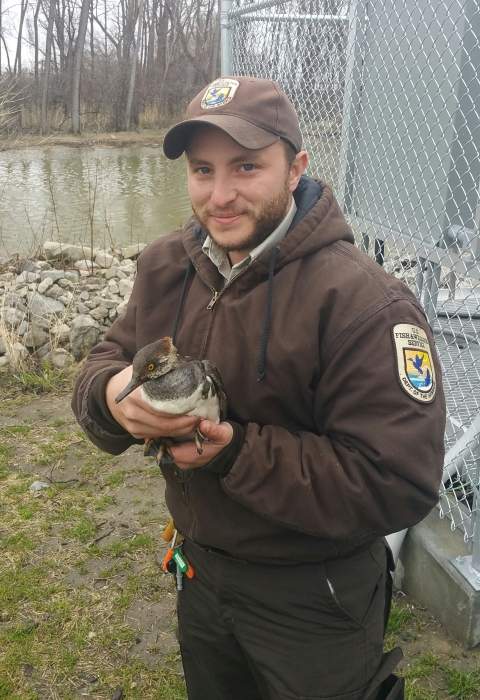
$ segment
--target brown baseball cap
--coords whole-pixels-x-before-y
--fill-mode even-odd
[[[185,150],[192,130],[198,124],[210,124],[222,130],[243,147],[254,150],[266,147],[281,139],[290,143],[297,154],[302,148],[302,137],[296,112],[291,102],[278,84],[271,80],[241,76],[218,78],[201,91],[190,103],[187,112],[187,119],[172,127],[165,136],[163,147],[166,157],[173,160],[179,158]]]

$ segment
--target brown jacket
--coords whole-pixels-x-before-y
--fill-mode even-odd
[[[444,455],[445,406],[440,369],[431,332],[419,303],[407,287],[353,246],[353,237],[329,186],[303,177],[295,194],[298,210],[288,234],[275,249],[260,256],[216,297],[221,288],[219,271],[202,251],[201,232],[192,222],[148,246],[139,258],[137,276],[126,314],[113,324],[103,341],[91,351],[77,382],[72,406],[80,423],[94,443],[107,452],[118,454],[137,442],[114,421],[104,401],[107,380],[130,363],[138,348],[171,333],[180,312],[175,342],[180,354],[212,360],[221,372],[229,402],[228,419],[234,427],[234,440],[210,464],[193,472],[191,479],[182,485],[169,466],[164,467],[167,504],[178,528],[191,540],[247,560],[282,562],[316,561],[341,556],[381,536],[412,525],[423,519],[436,503]],[[429,402],[419,401],[402,387],[395,352],[393,330],[398,323],[423,328],[429,339],[436,376],[436,396]],[[263,349],[264,379],[258,379]]]

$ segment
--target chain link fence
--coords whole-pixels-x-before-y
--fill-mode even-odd
[[[480,533],[474,538],[475,521],[480,512],[480,502],[477,498],[480,466],[480,191],[480,7],[476,0],[300,0],[249,3],[233,0],[223,16],[223,74],[252,75],[276,80],[292,99],[300,118],[306,148],[310,157],[309,174],[330,181],[355,233],[357,243],[390,273],[403,280],[422,302],[434,331],[443,369],[448,409],[445,467],[439,511],[451,519],[452,528],[461,528],[467,541],[474,539],[480,550]]]

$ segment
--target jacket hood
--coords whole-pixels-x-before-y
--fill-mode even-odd
[[[302,176],[296,189],[293,194],[297,208],[296,214],[286,235],[277,245],[278,250],[275,262],[275,271],[279,270],[287,263],[310,254],[337,241],[342,240],[354,243],[354,238],[352,232],[343,215],[333,193],[331,186],[324,181],[316,180],[306,176]],[[201,263],[203,257],[207,260],[201,248],[206,236],[199,225],[191,218],[185,225],[183,240],[186,251],[196,266]],[[272,251],[268,250],[255,261],[269,271]]]

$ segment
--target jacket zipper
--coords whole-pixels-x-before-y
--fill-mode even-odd
[[[208,287],[213,293],[213,295],[210,301],[207,306],[207,310],[212,310],[216,303],[218,299],[221,295],[231,284],[234,281],[242,274],[247,270],[249,266],[247,266],[238,273],[234,278],[234,279],[226,283],[224,287],[219,291],[215,290],[213,286],[204,278],[197,268],[197,273],[202,280]]]
[[[247,267],[240,271],[238,275],[231,282],[227,282],[223,289],[219,291],[215,290],[213,286],[207,281],[199,271],[197,267],[196,269],[197,273],[206,286],[210,289],[213,294],[211,299],[206,308],[212,312],[205,335],[201,352],[201,356],[203,359],[208,339],[210,332],[211,325],[213,317],[213,310],[216,303],[219,298],[231,283],[235,280],[248,269],[248,265]]]
[[[214,291],[214,294],[211,300],[207,306],[207,310],[211,310],[215,304],[220,294],[220,292],[216,291]]]

